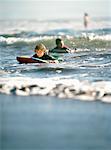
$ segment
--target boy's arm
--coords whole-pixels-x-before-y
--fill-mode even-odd
[[[72,53],[76,52],[77,49],[76,48],[74,49],[67,48],[69,49],[66,49],[68,53]]]
[[[53,56],[49,55],[47,55],[47,59],[50,60],[55,60],[57,59]]]

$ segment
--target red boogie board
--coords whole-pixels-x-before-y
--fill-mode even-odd
[[[19,63],[48,63],[50,62],[47,60],[43,60],[39,58],[36,58],[28,56],[17,56],[16,58]],[[63,61],[63,59],[57,56],[55,57],[58,62],[61,61]],[[56,63],[58,63],[52,60],[53,61],[49,63]]]
[[[38,60],[35,60],[30,57],[26,56],[20,56],[16,57],[16,58],[19,63],[39,63]]]

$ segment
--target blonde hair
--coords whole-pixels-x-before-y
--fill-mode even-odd
[[[44,44],[41,43],[37,45],[36,44],[35,51],[38,50],[43,50],[45,53],[47,50]]]

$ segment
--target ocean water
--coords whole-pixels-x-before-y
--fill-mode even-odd
[[[46,87],[48,88],[48,85],[54,81],[54,84],[62,84],[66,81],[71,80],[70,85],[75,83],[75,80],[78,81],[78,87],[73,90],[77,91],[79,87],[79,93],[77,94],[81,96],[81,90],[94,99],[98,99],[105,98],[105,101],[111,101],[106,99],[106,94],[109,100],[110,94],[110,90],[111,84],[111,36],[110,19],[107,18],[105,19],[94,20],[86,31],[82,26],[80,20],[72,21],[74,20],[52,20],[48,21],[32,20],[15,20],[9,21],[1,20],[0,25],[1,29],[0,34],[0,55],[1,63],[0,68],[1,84],[7,86],[7,81],[11,81],[14,80],[15,84],[19,77],[19,84],[23,84],[23,80],[27,80],[32,84],[37,83],[36,79],[40,81],[39,86],[43,86],[44,82],[44,79],[46,79],[47,83]],[[42,42],[46,45],[47,49],[52,49],[55,45],[55,39],[60,36],[64,41],[66,45],[67,45],[72,49],[78,49],[74,53],[66,54],[58,54],[65,60],[58,64],[19,64],[16,59],[17,56],[22,56],[26,55],[31,56],[34,54],[33,50],[38,42]],[[95,96],[92,91],[92,87],[94,92],[94,93],[99,91],[102,95],[99,98]],[[11,87],[8,92],[13,91],[12,87],[18,86],[11,83]],[[89,90],[93,94],[87,94]],[[95,90],[95,86],[92,84],[96,84],[97,89]],[[88,87],[84,90],[85,85]],[[49,93],[54,90],[50,89]],[[7,90],[2,91],[4,94]],[[27,95],[31,95],[30,91]],[[24,88],[28,85],[23,85]],[[38,94],[42,95],[41,91]],[[65,86],[68,87],[67,83]],[[101,89],[104,93],[102,94]],[[33,78],[33,83],[31,82]],[[68,97],[64,95],[63,97]],[[74,91],[73,94],[75,96]]]
[[[94,20],[87,30],[85,30],[80,20],[44,20],[46,21],[38,20],[0,20],[0,94],[1,92],[0,99],[2,116],[0,122],[2,134],[1,139],[1,146],[3,150],[19,149],[17,150],[24,149],[45,149],[65,149],[86,150],[90,148],[94,149],[109,150],[111,147],[110,141],[111,137],[110,119],[111,87],[111,35],[110,18],[101,19]],[[65,60],[57,64],[19,64],[16,59],[17,56],[31,56],[35,53],[33,51],[37,43],[41,42],[45,44],[48,50],[55,47],[55,39],[59,37],[63,38],[65,44],[69,46],[72,49],[77,49],[74,53],[64,54],[58,54]]]

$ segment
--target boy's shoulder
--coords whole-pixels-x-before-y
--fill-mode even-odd
[[[37,58],[37,55],[35,54],[31,57]]]
[[[68,53],[69,48],[67,46],[63,46],[65,47],[59,49],[59,48],[56,47],[50,50],[50,52],[57,53]]]

